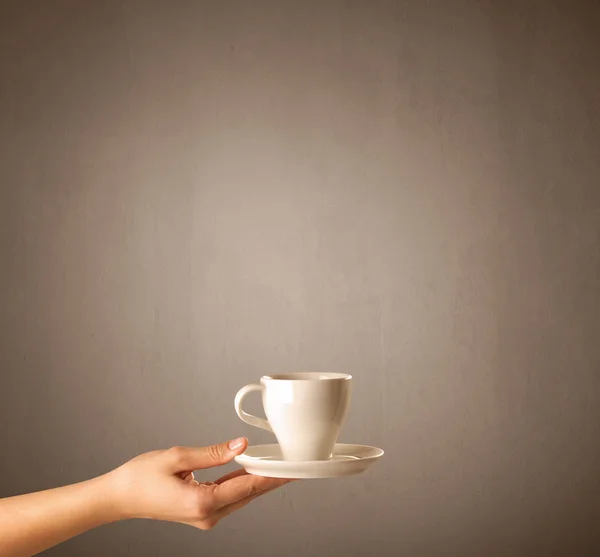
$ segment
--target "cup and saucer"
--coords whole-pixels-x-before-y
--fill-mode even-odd
[[[349,408],[352,386],[352,375],[337,373],[290,373],[263,376],[258,384],[250,384],[239,390],[234,401],[235,410],[240,419],[248,424],[268,431],[274,434],[279,443],[249,446],[244,453],[234,458],[250,474],[276,478],[300,479],[333,478],[363,473],[385,453],[382,449],[365,445],[338,443],[338,438]],[[247,414],[242,407],[243,399],[250,393],[255,391],[261,392],[263,406],[267,419]]]

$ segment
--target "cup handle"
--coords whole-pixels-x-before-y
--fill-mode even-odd
[[[254,416],[247,413],[242,409],[242,404],[243,400],[250,392],[257,391],[262,391],[264,387],[262,385],[254,384],[249,384],[240,389],[235,396],[234,405],[238,417],[243,421],[248,424],[268,431],[272,433],[272,429],[268,421],[265,419]]]

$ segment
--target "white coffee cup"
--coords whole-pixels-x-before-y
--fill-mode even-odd
[[[259,384],[251,384],[240,389],[236,395],[234,405],[239,418],[250,425],[261,428],[274,433],[281,448],[283,459],[291,461],[310,461],[330,459],[348,410],[351,394],[352,377],[348,374],[334,373],[289,373],[291,374],[266,375],[262,377]],[[262,401],[267,420],[246,413],[242,408],[242,402],[246,395],[254,391],[261,391]]]

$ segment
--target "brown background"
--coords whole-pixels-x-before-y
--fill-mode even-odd
[[[303,370],[345,371],[355,375],[355,396],[342,440],[382,446],[388,454],[370,473],[349,479],[298,483],[259,501],[207,533],[172,524],[132,522],[96,529],[48,553],[57,556],[302,556],[576,556],[600,554],[600,246],[600,13],[596,2],[524,1],[205,2],[87,1],[3,2],[0,14],[0,366],[0,496],[77,481],[108,470],[141,451],[178,444],[206,444],[246,433],[254,443],[272,438],[239,422],[231,406],[236,389],[267,372]]]

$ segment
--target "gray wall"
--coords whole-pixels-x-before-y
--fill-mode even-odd
[[[271,438],[240,423],[231,406],[236,389],[269,371],[332,370],[355,374],[355,394],[343,441],[383,446],[387,456],[368,474],[348,479],[298,483],[260,500],[208,533],[173,524],[131,522],[100,528],[48,553],[57,556],[311,555],[494,556],[597,555],[600,550],[600,347],[598,342],[600,301],[600,125],[599,12],[591,2],[527,1],[283,2],[73,2],[3,2],[0,14],[0,258],[0,496],[77,481],[104,472],[142,451],[178,444],[208,444],[245,433],[254,444]]]

